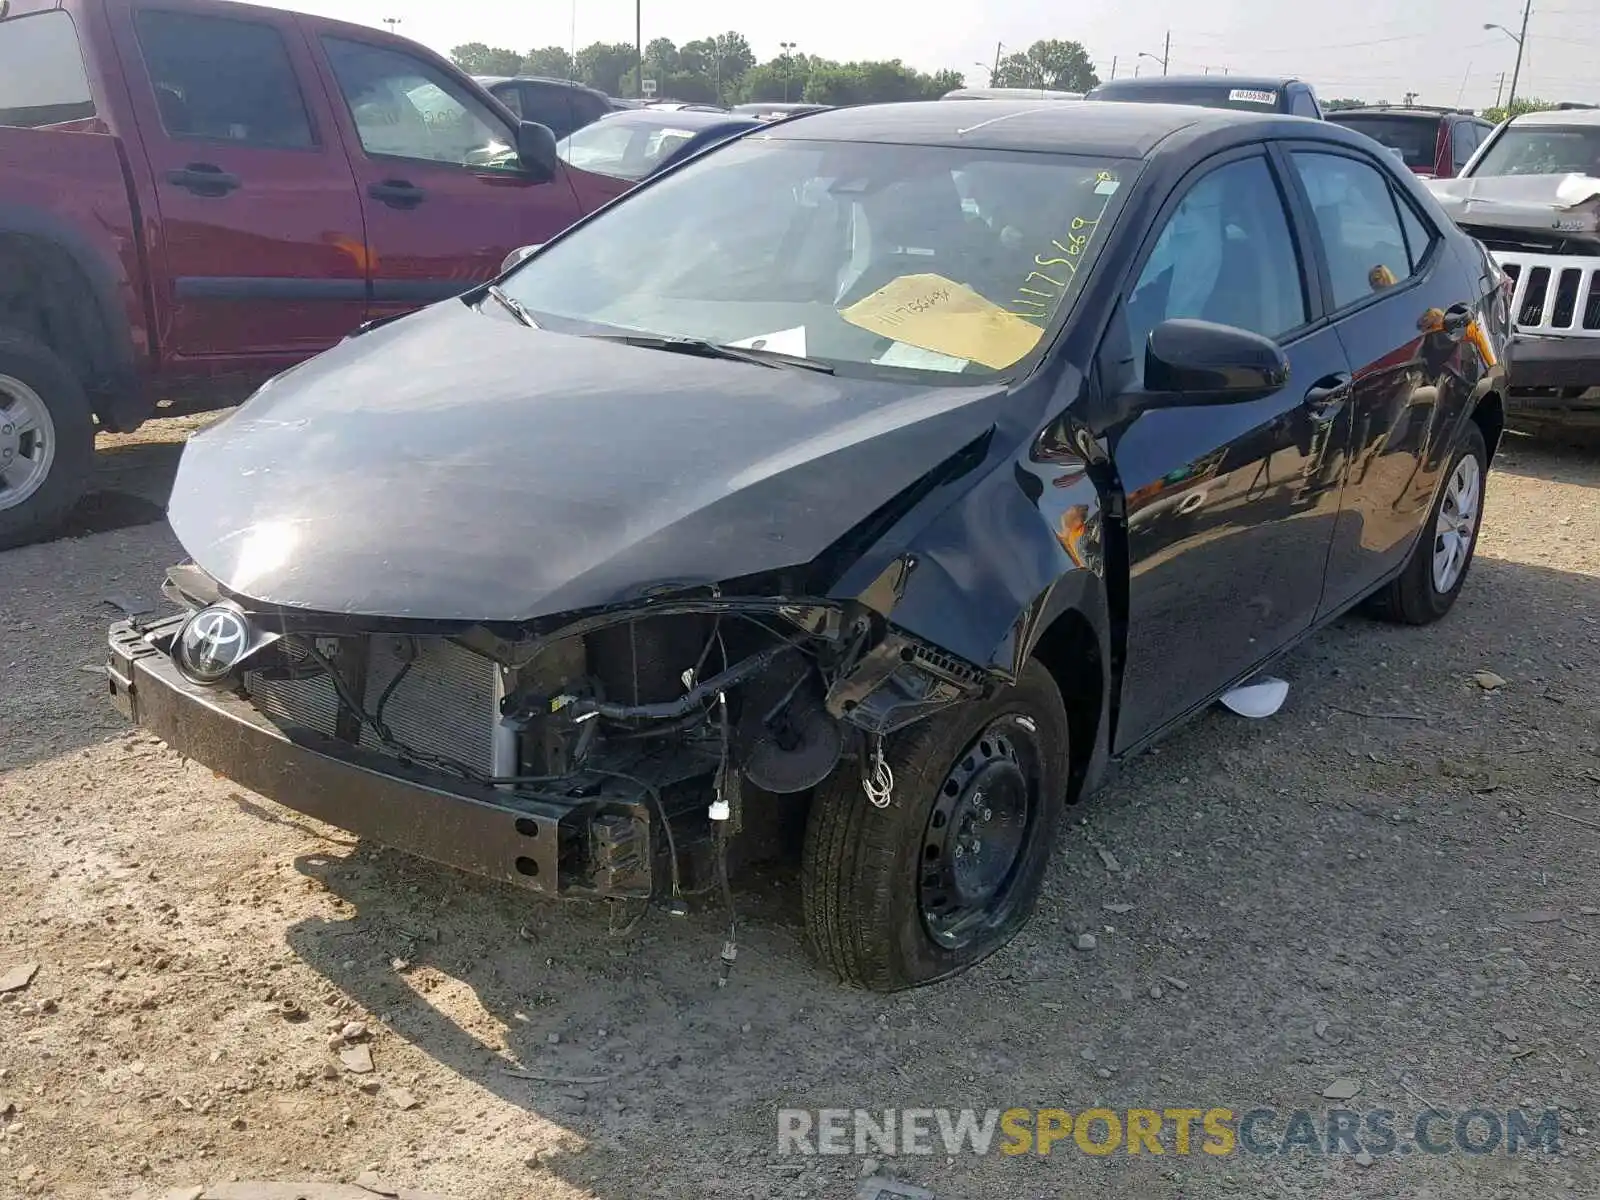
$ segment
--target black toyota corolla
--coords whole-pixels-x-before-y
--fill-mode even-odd
[[[168,574],[174,616],[113,627],[109,678],[117,704],[180,751],[281,803],[407,851],[552,895],[624,897],[680,909],[686,894],[725,887],[729,857],[802,842],[804,919],[818,953],[843,979],[881,990],[921,984],[961,970],[1006,944],[1032,911],[1064,806],[1091,790],[1110,762],[1138,751],[1353,605],[1411,625],[1444,616],[1466,580],[1502,418],[1507,308],[1499,274],[1479,246],[1453,229],[1411,174],[1368,139],[1330,124],[1188,107],[1000,101],[836,109],[770,128],[671,170],[543,247],[492,285],[361,333],[275,381],[185,449],[169,515],[190,559]]]

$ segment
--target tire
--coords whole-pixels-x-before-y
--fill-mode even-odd
[[[922,985],[960,973],[1002,948],[1023,927],[1034,909],[1063,811],[1068,780],[1068,717],[1055,681],[1041,664],[1029,661],[1016,684],[985,700],[964,704],[923,721],[886,741],[885,758],[895,777],[888,805],[880,810],[868,800],[856,765],[841,767],[817,789],[810,812],[802,863],[804,914],[808,935],[820,959],[845,982],[885,993]],[[965,934],[950,934],[959,909],[960,889],[953,885],[943,891],[959,905],[935,911],[940,890],[929,881],[951,882],[963,857],[950,847],[970,819],[978,822],[983,853],[965,858],[964,869],[995,872],[999,863],[1010,862],[987,910]]]
[[[1441,618],[1451,609],[1470,571],[1482,520],[1488,465],[1486,442],[1476,422],[1467,422],[1424,527],[1402,572],[1370,598],[1367,608],[1372,617],[1398,624],[1425,625]],[[1476,507],[1464,526],[1457,520],[1457,528],[1471,528],[1462,559],[1441,588],[1435,569],[1436,556],[1446,544],[1440,514],[1453,512],[1462,473],[1476,474]]]
[[[73,371],[52,351],[33,338],[8,330],[0,330],[0,550],[27,544],[47,536],[62,522],[86,489],[93,468],[94,422],[87,395]]]

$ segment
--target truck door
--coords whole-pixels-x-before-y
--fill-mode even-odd
[[[343,99],[335,102],[364,207],[371,274],[372,316],[403,311],[455,295],[497,274],[505,255],[519,246],[547,241],[580,216],[578,201],[563,169],[549,182],[537,183],[522,169],[515,153],[515,131],[507,118],[458,73],[411,44],[379,34],[363,37],[340,25],[313,33],[324,54],[329,94]]]
[[[160,236],[151,240],[151,278],[164,319],[157,335],[162,352],[175,359],[210,360],[241,369],[282,367],[327,347],[357,326],[365,314],[366,278],[362,216],[355,183],[337,133],[330,125],[310,51],[291,18],[249,8],[247,17],[218,16],[218,6],[163,0],[157,5],[107,5],[159,211]]]

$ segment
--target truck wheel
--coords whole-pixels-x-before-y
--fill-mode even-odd
[[[0,329],[0,551],[43,538],[61,522],[84,492],[93,469],[94,423],[87,395],[73,372],[57,355],[32,337]]]
[[[1368,612],[1379,619],[1401,624],[1422,625],[1438,620],[1449,611],[1462,588],[1472,561],[1483,513],[1488,457],[1484,436],[1475,422],[1467,423],[1427,521],[1402,572],[1368,601]]]
[[[961,972],[1000,949],[1020,930],[1035,906],[1063,808],[1068,778],[1068,721],[1062,697],[1046,668],[1029,661],[1017,683],[987,700],[969,703],[927,719],[886,742],[885,757],[895,777],[887,806],[879,810],[867,798],[856,766],[842,767],[818,788],[812,803],[803,855],[802,878],[805,924],[819,956],[844,981],[876,991],[892,991],[924,984]]]

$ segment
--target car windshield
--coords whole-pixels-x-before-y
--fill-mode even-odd
[[[504,290],[546,327],[580,333],[625,330],[798,355],[864,374],[913,372],[954,381],[1011,374],[1043,343],[1045,331],[1064,314],[1081,287],[1137,170],[1137,162],[971,148],[805,141],[759,137],[738,141],[658,181],[535,255],[503,281]]]
[[[572,167],[633,181],[641,180],[674,152],[697,135],[698,130],[665,126],[657,122],[630,120],[624,117],[613,117],[585,126],[557,143],[557,154]]]
[[[1393,151],[1410,169],[1431,171],[1436,167],[1439,119],[1434,117],[1369,114],[1335,114],[1328,119],[1366,135]]]
[[[1550,126],[1513,124],[1503,130],[1486,150],[1471,172],[1474,177],[1518,175],[1561,175],[1573,173],[1600,176],[1600,126]]]

